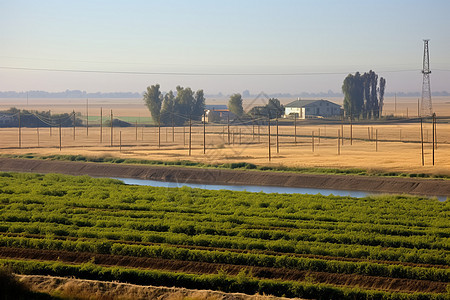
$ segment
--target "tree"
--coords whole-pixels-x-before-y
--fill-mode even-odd
[[[276,98],[270,98],[267,105],[266,106],[269,112],[270,119],[271,118],[279,118],[283,115],[285,110],[283,105],[281,105],[280,101]]]
[[[379,115],[381,118],[383,109],[384,101],[384,97],[386,81],[383,77],[380,78],[379,87],[379,91],[378,89],[379,97]]]
[[[349,74],[344,80],[342,88],[344,95],[344,109],[346,116],[368,118],[380,118],[384,96],[385,79],[381,77],[380,82],[381,94],[379,88],[377,88],[378,82],[378,76],[374,71],[370,70],[369,72],[365,73],[361,76],[359,72],[356,72],[355,75]]]
[[[356,72],[355,75],[350,74],[345,78],[343,83],[342,90],[344,94],[344,110],[347,116],[358,116],[362,113],[364,101],[364,89],[363,85],[364,81],[359,72]]]
[[[265,106],[256,106],[251,109],[248,114],[252,116],[254,118],[261,118],[261,117],[265,118],[269,117],[270,119],[277,118],[281,117],[284,113],[285,110],[283,104],[282,106],[280,102],[278,99],[274,98],[270,98],[268,102]]]
[[[147,87],[147,90],[144,95],[144,101],[150,112],[155,123],[161,122],[160,121],[160,119],[161,107],[163,99],[162,95],[160,91],[160,86],[161,85],[158,84]]]
[[[160,122],[165,125],[172,124],[172,120],[177,125],[182,125],[191,118],[193,120],[200,120],[205,108],[205,99],[203,90],[199,90],[194,93],[190,87],[184,88],[180,86],[176,86],[176,97],[173,91],[170,91],[163,96],[159,90],[159,84],[147,88],[147,91],[144,95],[144,100],[152,115],[155,122]]]
[[[164,95],[164,98],[161,111],[161,123],[164,124],[171,124],[175,117],[174,112],[175,114],[175,100],[174,102],[175,97],[173,91],[170,91]]]
[[[228,103],[228,109],[233,113],[238,116],[242,116],[244,112],[243,107],[243,101],[241,95],[238,93],[232,95],[231,96]]]

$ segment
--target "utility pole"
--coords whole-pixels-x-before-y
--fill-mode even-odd
[[[75,140],[75,136],[76,134],[75,129],[75,125],[76,119],[75,112],[73,109],[73,140]]]
[[[103,126],[102,122],[103,124],[102,119],[102,106],[100,109],[100,143],[102,143],[102,124]]]
[[[207,153],[206,152],[206,112],[204,112],[203,119],[203,154]]]
[[[192,131],[192,127],[191,116],[189,116],[189,156],[191,156],[191,141]]]
[[[88,104],[88,99],[86,99],[86,134],[88,137],[89,125],[89,115],[88,108],[89,102]]]
[[[421,154],[422,162],[422,166],[424,166],[424,151],[423,134],[423,120],[424,119],[420,118],[420,125],[421,141]]]
[[[432,102],[431,98],[430,79],[430,73],[431,75],[429,60],[429,52],[428,43],[429,39],[424,39],[424,45],[423,68],[422,72],[423,76],[422,93],[422,98],[421,115],[423,116],[427,116],[432,115]]]
[[[112,148],[113,144],[113,113],[111,108],[110,117],[110,122],[111,120],[110,129],[110,145]]]
[[[61,152],[62,148],[62,139],[61,134],[62,136],[61,131],[61,121],[60,119],[59,128],[59,149]]]
[[[276,141],[277,153],[279,153],[279,132],[278,121],[278,117],[277,115],[276,122]]]
[[[18,116],[18,144],[20,149],[21,147],[21,138],[22,140],[21,135],[21,114],[19,109]]]
[[[229,118],[229,114],[227,114],[227,131],[228,145],[230,145],[230,131]]]
[[[297,119],[297,115],[298,114],[294,113],[294,143],[297,144],[297,128],[296,130],[297,126],[296,124],[297,122],[296,123]]]
[[[269,113],[268,120],[268,158],[270,162],[271,160],[271,145],[270,128],[270,115]]]

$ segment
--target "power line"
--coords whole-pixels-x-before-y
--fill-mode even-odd
[[[0,66],[0,69],[32,71],[64,72],[79,73],[90,73],[113,74],[145,75],[164,75],[187,76],[306,76],[329,75],[345,75],[350,74],[355,72],[296,72],[288,73],[290,72],[282,73],[224,73],[216,72],[218,73],[210,72],[212,73],[192,72],[155,72],[133,71],[117,71],[95,70],[71,69],[40,68],[16,67],[10,67]],[[414,72],[421,71],[418,69],[404,69],[402,70],[393,70],[377,71],[380,73],[389,73],[410,72]],[[448,71],[446,70],[441,70],[442,71]]]

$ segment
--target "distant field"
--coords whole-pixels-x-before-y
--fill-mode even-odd
[[[6,266],[17,273],[75,277],[88,279],[215,290],[230,292],[258,293],[292,297],[332,299],[445,299],[450,276],[450,231],[448,203],[426,198],[397,196],[375,196],[359,199],[355,198],[313,195],[286,195],[192,189],[188,188],[172,189],[125,185],[116,180],[55,175],[0,173],[0,266]]]
[[[159,136],[156,128],[148,127],[151,122],[151,115],[141,99],[89,99],[89,131],[82,127],[77,128],[73,139],[73,128],[62,128],[61,151],[59,149],[59,137],[58,128],[40,128],[38,133],[36,128],[24,128],[21,133],[21,148],[19,149],[18,129],[6,128],[1,129],[0,153],[11,154],[35,153],[44,155],[55,154],[80,154],[88,156],[105,156],[165,160],[188,160],[211,163],[246,162],[262,165],[280,165],[302,167],[358,168],[412,173],[450,174],[450,119],[444,116],[450,116],[450,97],[433,99],[438,118],[437,133],[438,147],[435,152],[435,166],[432,165],[432,134],[430,120],[424,122],[424,167],[421,162],[420,125],[416,123],[393,122],[389,123],[357,124],[353,126],[353,142],[350,141],[350,126],[348,122],[343,125],[328,122],[316,123],[298,121],[297,137],[294,136],[295,128],[280,119],[278,147],[277,153],[276,128],[273,121],[271,129],[271,161],[268,160],[268,127],[262,125],[258,127],[231,125],[229,134],[226,125],[207,125],[206,144],[205,155],[203,151],[203,129],[201,125],[194,124],[191,137],[191,150],[189,156],[189,126],[175,128],[174,133],[171,127],[163,127]],[[69,112],[73,109],[81,114],[82,120],[86,115],[86,99],[30,99],[28,107],[24,99],[0,99],[0,103],[5,109],[11,106],[15,106],[26,109],[49,110],[53,112]],[[396,106],[393,98],[386,98],[385,103],[385,113],[404,117],[415,118],[417,113],[417,99],[409,98],[398,98]],[[138,121],[138,128],[114,128],[111,141],[111,129],[104,127],[100,139],[100,106],[103,112],[103,121],[109,120],[111,109],[115,118],[131,123]],[[337,133],[343,128],[344,141],[339,150],[337,146]],[[213,103],[226,103],[226,99],[209,100]],[[120,132],[122,132],[122,146],[120,150]],[[292,99],[281,99],[286,104]],[[258,105],[263,104],[264,99],[259,99]],[[330,99],[338,103],[343,99]],[[378,142],[374,141],[378,131]],[[314,152],[312,145],[314,132]]]

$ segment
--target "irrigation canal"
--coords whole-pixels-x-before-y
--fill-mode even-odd
[[[168,182],[151,180],[124,178],[115,177],[112,179],[118,179],[129,185],[140,185],[157,187],[176,188],[187,186],[186,187],[214,190],[224,190],[239,191],[271,193],[288,194],[319,194],[325,196],[331,195],[340,196],[348,196],[358,198],[367,197],[365,196],[380,194],[376,192],[360,191],[329,189],[307,188],[282,187],[270,186],[242,185],[223,185],[201,184],[178,182]],[[445,196],[437,196],[439,201],[444,201],[448,198]]]

